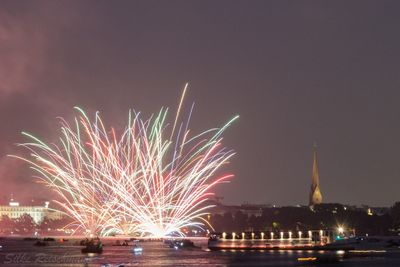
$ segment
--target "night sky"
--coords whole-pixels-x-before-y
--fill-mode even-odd
[[[59,134],[58,115],[70,120],[74,115],[73,106],[81,106],[91,114],[99,110],[109,126],[123,125],[130,107],[143,112],[147,117],[166,105],[176,110],[185,81],[191,84],[185,102],[186,110],[195,101],[195,109],[191,124],[194,132],[221,125],[238,113],[241,117],[225,134],[224,145],[235,150],[237,154],[225,171],[236,174],[230,184],[221,185],[216,192],[229,204],[252,203],[286,205],[307,204],[311,179],[313,142],[318,144],[320,180],[324,202],[389,206],[400,199],[400,49],[400,1],[78,1],[4,1],[0,1],[0,177],[3,201],[12,193],[21,201],[33,198],[51,198],[47,189],[36,183],[26,163],[5,156],[22,152],[15,144],[26,140],[20,134],[22,129],[52,142]]]

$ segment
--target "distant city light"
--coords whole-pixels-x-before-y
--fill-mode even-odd
[[[14,207],[19,206],[19,202],[11,201],[9,202],[9,206],[10,206]]]
[[[370,217],[371,216],[373,215],[372,209],[371,211],[371,208],[368,208],[367,213]]]

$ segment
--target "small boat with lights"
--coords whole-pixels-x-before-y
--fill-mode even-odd
[[[199,247],[195,246],[193,241],[186,239],[182,239],[184,240],[171,240],[168,242],[168,246],[171,248],[177,249],[190,249],[197,248]]]
[[[143,252],[143,248],[137,244],[135,244],[132,249],[132,252],[135,254],[139,254]]]
[[[83,253],[94,253],[101,254],[103,251],[103,245],[100,240],[99,238],[94,238],[96,239],[85,240],[84,245],[86,246],[80,251]]]

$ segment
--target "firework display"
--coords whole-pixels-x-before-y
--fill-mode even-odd
[[[233,118],[220,128],[211,129],[196,135],[190,135],[189,123],[193,106],[186,120],[179,121],[179,114],[182,102],[182,98],[173,125],[167,123],[168,109],[162,109],[148,120],[142,119],[141,114],[133,111],[129,111],[127,124],[123,130],[119,131],[113,128],[107,128],[97,111],[92,120],[81,108],[76,108],[78,114],[72,125],[61,118],[61,135],[57,144],[48,144],[28,133],[22,133],[32,141],[20,144],[30,150],[30,157],[20,158],[30,163],[31,168],[39,173],[38,178],[58,194],[59,198],[56,202],[64,213],[74,221],[68,227],[73,228],[75,232],[95,235],[128,234],[157,237],[172,235],[184,235],[182,228],[202,227],[208,223],[204,218],[211,205],[206,201],[213,195],[212,190],[214,186],[228,180],[232,175],[218,175],[217,170],[233,156],[234,152],[223,147],[221,143],[223,131],[238,117]]]

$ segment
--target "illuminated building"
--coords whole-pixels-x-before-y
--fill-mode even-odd
[[[320,190],[319,179],[319,174],[317,160],[317,154],[316,145],[314,145],[313,160],[312,180],[310,195],[309,201],[309,205],[312,206],[316,204],[321,204],[322,202],[322,195]]]
[[[49,202],[46,201],[43,206],[20,206],[19,202],[15,201],[12,198],[8,205],[0,205],[0,216],[7,216],[11,219],[17,219],[25,214],[30,215],[35,223],[39,224],[46,216],[48,219],[55,220],[60,219],[64,216],[61,212],[53,210],[49,208]]]

